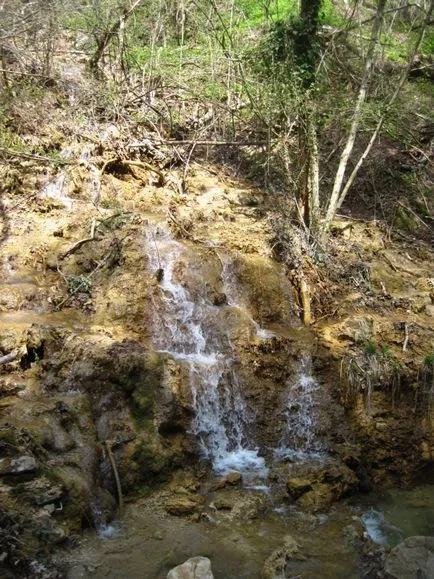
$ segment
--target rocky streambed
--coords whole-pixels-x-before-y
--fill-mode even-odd
[[[216,577],[382,577],[385,549],[372,543],[353,497],[388,486],[409,485],[432,473],[432,369],[429,356],[434,350],[432,322],[433,295],[429,248],[421,242],[387,241],[378,225],[353,223],[350,230],[337,224],[332,244],[338,269],[323,287],[331,312],[308,329],[299,320],[299,306],[283,265],[273,258],[273,234],[267,216],[272,210],[269,200],[252,188],[198,168],[191,178],[189,196],[155,185],[144,172],[142,183],[114,172],[100,190],[103,206],[96,208],[79,176],[62,182],[62,199],[44,196],[11,212],[2,251],[0,355],[14,358],[1,366],[0,467],[0,562],[5,577],[165,577],[171,568],[193,555],[209,556]]]

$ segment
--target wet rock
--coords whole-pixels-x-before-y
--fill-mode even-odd
[[[235,503],[231,512],[231,519],[239,521],[246,521],[258,518],[258,517],[264,513],[269,505],[269,500],[267,496],[262,493],[243,493]]]
[[[416,536],[408,538],[393,549],[386,559],[385,571],[391,579],[434,579],[434,537]]]
[[[199,495],[181,495],[170,498],[166,503],[165,507],[167,512],[170,514],[177,516],[189,515],[197,511],[197,509],[201,507],[204,501],[203,497]]]
[[[0,459],[0,475],[19,475],[23,474],[34,473],[38,468],[38,464],[36,460],[33,456],[24,455],[17,458],[6,458]]]
[[[296,500],[304,494],[312,489],[312,482],[307,479],[293,478],[287,481],[287,489],[288,493],[293,500]]]
[[[211,567],[211,562],[208,558],[199,556],[189,559],[184,563],[176,567],[169,572],[166,579],[214,579]]]
[[[89,575],[88,574],[86,567],[83,565],[75,565],[68,570],[66,575],[66,579],[87,579]]]
[[[304,494],[298,499],[297,504],[303,508],[311,512],[316,512],[324,510],[332,504],[335,500],[333,491],[329,485],[322,483],[317,483],[312,489]]]
[[[284,537],[283,545],[274,551],[266,560],[263,567],[261,575],[261,579],[283,579],[287,576],[288,564],[291,559],[303,560],[305,557],[301,554],[299,545],[292,536],[288,535]]]
[[[45,477],[41,477],[24,483],[17,489],[20,494],[25,500],[38,506],[43,506],[61,499],[63,492],[61,486],[54,484]]]
[[[212,488],[215,490],[221,489],[227,486],[237,486],[241,485],[242,481],[242,477],[241,473],[235,471],[230,473],[226,476],[215,481]]]

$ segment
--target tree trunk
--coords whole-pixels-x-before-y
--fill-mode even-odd
[[[380,132],[386,118],[390,111],[392,106],[398,97],[408,76],[413,65],[414,60],[422,43],[427,26],[429,26],[434,8],[434,0],[431,0],[422,26],[415,44],[413,47],[406,66],[402,73],[396,88],[389,101],[384,112],[379,119],[369,142],[350,175],[340,195],[337,206],[337,210],[339,210],[347,195],[361,166],[369,154]]]
[[[383,23],[386,0],[379,0],[370,40],[366,57],[365,66],[360,88],[347,141],[341,155],[340,160],[327,210],[326,217],[322,227],[323,232],[327,232],[330,226],[332,220],[338,208],[342,190],[344,178],[347,166],[355,141],[359,126],[364,104],[366,99],[369,83],[371,79],[374,61],[375,52]]]
[[[124,27],[127,20],[133,13],[136,8],[141,4],[142,0],[137,0],[128,8],[124,8],[122,14],[109,30],[107,30],[102,37],[96,40],[97,44],[97,49],[89,61],[89,66],[92,72],[96,75],[98,75],[98,69],[99,63],[107,47],[113,38],[118,32],[122,28]]]

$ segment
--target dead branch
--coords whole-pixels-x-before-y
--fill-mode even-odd
[[[407,211],[413,215],[423,226],[429,229],[431,227],[425,223],[413,210],[404,204],[399,201],[397,201],[397,204],[402,207],[405,211]]]
[[[190,145],[221,146],[234,146],[238,147],[249,146],[265,146],[269,145],[268,141],[233,141],[221,140],[222,141],[211,140],[153,140],[154,144],[178,146],[181,145]],[[143,148],[149,146],[149,142],[140,142],[138,143],[132,143],[126,146],[128,148]]]
[[[12,362],[18,357],[19,351],[17,350],[1,357],[0,358],[0,365],[5,364]]]
[[[113,455],[111,446],[107,440],[103,442],[107,453],[107,454],[113,473],[115,480],[118,497],[119,513],[120,517],[122,517],[124,507],[122,489],[119,475],[115,460]]]
[[[27,159],[42,162],[46,162],[51,163],[55,162],[62,165],[78,165],[82,163],[74,161],[68,160],[58,159],[54,160],[50,158],[41,155],[22,152],[15,151],[4,147],[0,147],[0,154],[4,154],[8,156]]]
[[[58,258],[62,260],[66,258],[68,256],[74,253],[83,246],[83,245],[96,239],[95,236],[96,220],[94,219],[93,218],[91,226],[90,237],[80,240],[77,242]]]

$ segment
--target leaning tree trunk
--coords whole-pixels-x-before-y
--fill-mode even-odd
[[[372,74],[375,52],[378,42],[383,22],[386,0],[379,0],[375,18],[368,47],[363,75],[349,133],[346,144],[342,152],[326,214],[325,220],[322,226],[322,231],[327,232],[339,205],[339,201],[342,191],[345,173],[354,145],[360,122]]]

